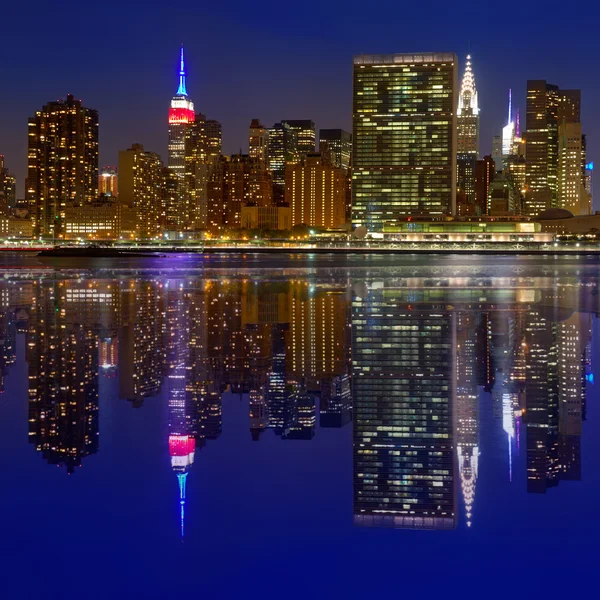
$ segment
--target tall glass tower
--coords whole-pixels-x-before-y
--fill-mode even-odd
[[[452,53],[424,53],[420,54],[363,55],[354,57],[353,80],[353,148],[352,221],[354,226],[365,226],[369,231],[380,232],[398,219],[416,215],[441,216],[455,213],[456,179],[457,99],[457,56]]]

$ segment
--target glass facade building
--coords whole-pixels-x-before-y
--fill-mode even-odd
[[[457,128],[456,109],[458,104],[457,83],[457,56],[451,53],[427,53],[419,54],[363,55],[354,58],[353,93],[353,152],[352,219],[354,226],[366,226],[369,231],[380,232],[385,224],[410,215],[442,215],[455,213]]]

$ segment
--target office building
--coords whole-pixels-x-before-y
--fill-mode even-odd
[[[185,144],[186,130],[195,120],[194,105],[187,92],[186,81],[186,75],[184,59],[184,50],[182,45],[180,52],[179,71],[179,81],[177,91],[171,101],[168,120],[169,126],[168,155],[167,165],[176,177],[178,188],[178,199],[183,211],[187,193],[185,174]]]
[[[121,205],[115,200],[106,197],[102,197],[95,202],[81,206],[68,206],[65,210],[65,216],[64,235],[65,239],[104,240],[115,240],[119,238],[121,230]]]
[[[268,152],[269,132],[258,119],[252,119],[249,129],[249,156],[260,161],[265,167],[268,163]]]
[[[13,174],[5,167],[4,156],[0,154],[0,216],[9,216],[11,212],[16,206],[16,180]]]
[[[164,185],[163,164],[158,154],[146,151],[141,144],[133,144],[130,149],[119,152],[119,203],[124,207],[133,211],[135,215],[135,238],[156,238],[160,236],[164,217],[163,194]]]
[[[287,165],[285,181],[285,201],[291,210],[292,226],[299,224],[308,225],[312,227],[333,228],[344,227],[346,220],[346,174],[342,169],[332,165],[328,158],[316,153],[305,156],[301,163]]]
[[[273,200],[276,205],[280,205],[284,203],[285,183],[285,172],[287,164],[293,164],[297,163],[299,159],[298,148],[298,138],[297,131],[293,130],[288,124],[281,122],[273,125],[268,132],[269,139],[268,162],[273,182]]]
[[[527,85],[526,156],[526,191],[524,205],[525,215],[536,216],[545,210],[559,206],[559,126],[580,123],[580,90],[560,90],[558,86],[549,84],[543,80],[528,80]],[[572,162],[567,159],[567,143],[568,135],[564,135],[565,155],[562,162],[563,167],[567,170],[567,163]],[[566,170],[565,173],[565,184],[561,189],[563,196],[562,201],[567,202]],[[574,133],[573,128],[569,128],[570,132]]]
[[[488,207],[488,193],[490,185],[494,178],[496,171],[496,163],[491,155],[486,155],[483,159],[476,161],[475,170],[475,202],[477,209],[477,214],[486,216]]]
[[[503,170],[503,165],[502,142],[502,135],[494,135],[492,143],[492,157],[495,163],[495,171],[498,172]]]
[[[352,223],[356,226],[364,226],[371,232],[381,232],[385,224],[410,215],[442,216],[455,213],[456,185],[456,141],[457,135],[456,108],[458,104],[457,75],[457,56],[450,53],[418,54],[364,55],[354,57],[353,115]]]
[[[80,100],[68,95],[66,99],[48,103],[28,121],[28,173],[26,187],[26,197],[34,218],[36,236],[62,237],[65,209],[68,204],[83,205],[94,201],[97,195],[98,183],[98,112],[83,106]]]
[[[297,150],[299,157],[316,152],[316,136],[315,123],[311,120],[283,120],[282,124],[289,126],[291,130],[296,133],[297,145]]]
[[[347,171],[351,165],[352,147],[352,134],[342,129],[320,129],[319,134],[319,151],[323,154],[325,150],[329,151],[332,155],[332,161],[334,165]]]
[[[185,132],[185,174],[187,195],[183,200],[183,205],[179,210],[176,205],[167,210],[167,220],[169,224],[169,229],[182,230],[197,230],[206,229],[208,216],[208,184],[212,171],[222,152],[222,128],[221,123],[215,120],[206,119],[205,115],[197,113],[194,122],[188,126]]]
[[[103,195],[117,197],[118,195],[118,179],[116,166],[105,166],[100,170],[100,174],[98,180],[98,191],[99,195]]]
[[[475,205],[475,168],[479,153],[479,115],[478,96],[471,64],[471,57],[467,55],[467,60],[459,95],[457,114],[457,208],[458,214],[460,214],[460,204],[469,205]]]

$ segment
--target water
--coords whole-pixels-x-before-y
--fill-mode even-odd
[[[597,561],[600,418],[597,407],[599,275],[597,258],[483,257],[174,256],[158,260],[52,261],[7,254],[0,284],[0,466],[2,474],[0,565],[3,598],[158,598],[183,593],[206,597],[354,597],[444,593],[469,597],[557,593],[583,594]]]

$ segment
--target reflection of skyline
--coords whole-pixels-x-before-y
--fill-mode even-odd
[[[585,294],[581,287],[556,285],[548,289],[482,287],[474,281],[443,279],[417,281],[394,279],[350,282],[355,295],[353,308],[346,282],[273,281],[268,279],[191,279],[174,276],[109,279],[59,278],[0,282],[0,353],[2,378],[11,375],[20,333],[25,331],[29,381],[29,438],[46,461],[72,471],[99,450],[98,372],[118,378],[119,397],[139,408],[162,392],[168,405],[169,449],[172,467],[177,475],[182,503],[192,462],[207,440],[218,440],[223,430],[223,392],[230,391],[248,402],[248,429],[254,441],[273,436],[286,441],[307,441],[354,421],[355,495],[356,523],[410,527],[447,527],[478,522],[477,488],[482,469],[481,418],[494,414],[506,448],[507,480],[527,484],[528,492],[543,492],[564,480],[581,480],[581,439],[585,408],[585,385],[590,376],[591,314],[572,311]],[[518,451],[526,455],[527,472],[516,472]]]

